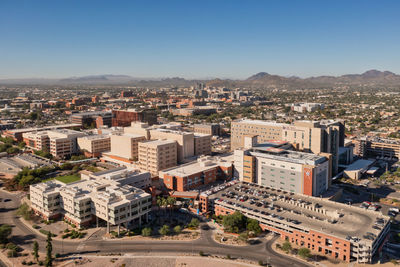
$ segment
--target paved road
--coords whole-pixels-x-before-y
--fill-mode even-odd
[[[144,255],[151,253],[182,253],[197,254],[201,251],[207,254],[227,256],[228,254],[233,258],[242,258],[256,261],[261,260],[265,262],[268,261],[272,266],[285,267],[289,265],[302,267],[312,266],[287,256],[276,253],[272,250],[271,245],[274,240],[266,241],[264,240],[258,244],[241,247],[230,246],[217,243],[212,239],[212,230],[201,230],[201,237],[193,241],[144,241],[122,240],[102,240],[100,236],[93,235],[88,241],[78,242],[53,240],[53,249],[54,253],[59,253],[63,255],[83,254],[92,253],[138,253]],[[41,251],[45,249],[45,237],[37,234],[18,219],[15,215],[15,209],[19,206],[20,195],[13,195],[0,190],[0,197],[12,199],[8,202],[0,202],[1,211],[0,222],[2,224],[6,223],[14,226],[12,236],[12,241],[20,245],[28,250],[32,250],[32,244],[34,240],[38,240]]]

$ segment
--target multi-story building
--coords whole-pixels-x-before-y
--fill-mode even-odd
[[[37,150],[49,150],[50,144],[50,140],[47,131],[41,131],[39,132],[31,132],[23,133],[22,136],[24,143],[25,141],[26,147]]]
[[[45,219],[55,219],[61,217],[79,227],[88,225],[101,219],[107,222],[108,232],[111,225],[124,226],[128,228],[133,225],[136,225],[148,220],[148,214],[151,209],[152,196],[141,189],[127,184],[125,179],[133,179],[128,177],[101,174],[88,176],[77,182],[66,184],[56,181],[50,181],[33,185],[30,186],[30,195],[31,207],[34,212]]]
[[[71,129],[77,127],[79,128],[82,125],[73,123],[71,124],[54,125],[36,128],[26,128],[18,129],[6,130],[1,134],[5,137],[10,137],[19,142],[23,141],[23,133],[36,132],[59,129]]]
[[[149,172],[140,172],[136,170],[130,168],[124,167],[118,167],[112,169],[93,173],[91,172],[87,172],[81,171],[81,179],[88,179],[93,178],[97,180],[102,179],[118,182],[121,185],[128,185],[136,187],[142,189],[148,189],[151,185],[151,176]]]
[[[144,110],[139,110],[129,109],[127,110],[113,110],[112,113],[112,126],[120,126],[125,127],[130,126],[132,122],[145,122],[149,124],[150,125],[156,124],[157,122],[157,115],[155,111],[155,110],[150,109]]]
[[[226,180],[231,180],[233,172],[232,162],[223,158],[205,156],[203,157],[199,157],[196,161],[164,170],[159,172],[159,176],[162,180],[166,188],[177,191],[187,191],[195,189],[203,185],[214,183],[217,179]]]
[[[291,105],[291,109],[294,111],[303,113],[304,112],[312,112],[318,110],[316,109],[320,109],[323,110],[325,106],[324,104],[318,103],[297,103]]]
[[[92,157],[98,157],[100,156],[102,152],[110,151],[111,149],[111,139],[109,135],[89,135],[91,136],[86,136],[77,138],[78,147],[81,152],[84,152],[85,156]]]
[[[124,133],[135,134],[145,136],[148,141],[150,138],[150,129],[148,123],[138,122],[132,122],[130,127],[124,127]]]
[[[207,134],[194,133],[194,155],[211,155],[211,135]]]
[[[359,263],[370,263],[372,258],[379,254],[390,230],[390,218],[378,212],[328,200],[323,198],[307,196],[256,184],[233,181],[200,193],[199,209],[203,214],[214,213],[218,215],[226,215],[239,211],[247,217],[257,220],[262,229],[279,234],[282,240],[286,240],[298,246],[305,247],[317,253],[321,253],[330,258],[348,262],[355,261]]]
[[[369,157],[376,157],[390,159],[400,159],[400,141],[396,139],[392,139],[375,137],[364,137],[355,141],[354,153],[362,157],[368,158]]]
[[[98,128],[101,126],[106,126],[111,127],[112,125],[112,113],[108,111],[96,111],[92,112],[74,113],[70,118],[72,123],[80,124],[82,126],[90,126],[94,125]],[[102,123],[97,123],[97,122],[101,122]]]
[[[221,128],[219,124],[217,123],[211,123],[209,124],[195,124],[194,127],[194,131],[195,133],[199,133],[206,134],[214,136],[220,136],[221,134]]]
[[[176,130],[164,129],[158,128],[150,130],[150,137],[152,140],[159,139],[164,139],[173,140],[177,142],[177,148],[178,162],[183,162],[185,158],[189,158],[195,156],[194,149],[194,134],[190,132],[185,132]]]
[[[134,134],[126,133],[120,134],[116,133],[111,135],[111,150],[108,156],[112,156],[116,158],[116,159],[132,161],[138,161],[138,143],[146,140],[145,136]]]
[[[159,172],[160,171],[177,165],[177,142],[173,140],[155,140],[153,141],[145,141],[139,143],[139,169],[142,171],[148,171],[154,176],[158,176]]]
[[[59,158],[63,158],[79,152],[79,149],[77,143],[77,138],[80,137],[85,136],[85,133],[77,131],[66,129],[56,129],[54,130],[43,131],[37,132],[31,132],[23,133],[23,139],[27,145],[27,147],[37,150],[43,150],[48,151],[55,157]]]
[[[257,144],[248,149],[238,149],[234,151],[235,163],[235,167],[238,172],[240,180],[290,192],[312,196],[319,196],[327,190],[330,184],[330,162],[328,158],[314,154],[288,150],[285,142],[279,144],[275,143],[269,143]]]
[[[63,158],[79,152],[79,149],[77,143],[77,138],[80,137],[85,136],[85,133],[77,131],[66,129],[57,129],[59,130],[48,131],[48,135],[50,140],[50,148],[49,152],[56,158]]]
[[[281,140],[289,142],[294,146],[296,150],[315,153],[315,154],[326,153],[332,154],[332,174],[335,175],[338,170],[338,159],[339,147],[344,147],[344,124],[340,121],[325,120],[321,121],[296,121],[292,124],[288,124],[265,121],[253,120],[244,119],[232,122],[231,127],[231,149],[233,150],[243,147],[244,143],[244,136],[249,135],[258,135],[258,140],[260,143],[272,140]]]
[[[171,109],[171,113],[177,116],[182,116],[187,117],[195,115],[210,115],[216,113],[217,111],[216,107],[208,106],[197,106],[193,108],[185,108],[175,109]]]

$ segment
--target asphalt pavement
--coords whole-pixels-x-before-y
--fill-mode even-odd
[[[162,241],[156,240],[152,241],[124,240],[104,240],[99,236],[94,236],[85,241],[81,242],[54,240],[52,241],[54,253],[59,253],[66,256],[73,255],[118,253],[122,254],[129,253],[139,254],[143,255],[161,253],[185,253],[198,255],[201,250],[205,254],[225,256],[230,255],[231,258],[239,258],[257,261],[261,260],[265,262],[269,262],[272,266],[285,267],[289,265],[302,267],[313,266],[285,255],[279,254],[272,249],[271,245],[277,237],[268,241],[264,239],[258,244],[243,246],[231,246],[218,243],[212,238],[213,233],[212,228],[208,230],[201,230],[201,235],[199,239],[191,241]],[[24,224],[14,213],[20,204],[20,199],[23,194],[11,194],[4,191],[0,191],[0,198],[4,198],[0,205],[0,224],[9,224],[13,226],[11,241],[19,245],[28,251],[32,250],[32,245],[33,241],[37,240],[41,251],[45,251],[45,237],[36,233],[29,227]],[[4,199],[10,199],[12,200],[4,203]]]

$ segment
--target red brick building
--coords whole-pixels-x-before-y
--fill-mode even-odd
[[[160,172],[160,179],[162,179],[167,189],[178,191],[187,191],[195,189],[203,185],[214,183],[217,179],[224,180],[231,180],[233,173],[233,169],[232,162],[208,156],[204,157],[200,157],[197,161],[175,167],[165,170]]]

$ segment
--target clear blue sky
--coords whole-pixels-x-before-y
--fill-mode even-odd
[[[65,77],[98,74],[124,74],[140,77],[157,77],[176,76],[188,78],[220,77],[244,78],[261,71],[276,74],[306,77],[316,75],[338,75],[348,73],[360,73],[372,68],[400,73],[400,1],[338,0],[302,0],[285,1],[281,0],[215,0],[211,1],[201,0],[120,1],[58,0],[45,1],[37,0],[0,0],[0,78],[43,77]]]

